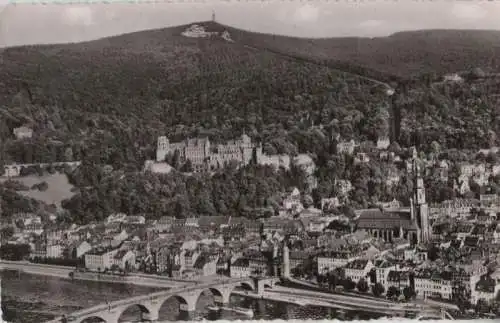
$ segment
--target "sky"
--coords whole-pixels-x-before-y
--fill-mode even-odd
[[[117,0],[107,0],[108,4],[101,3],[106,0],[79,0],[80,4],[55,4],[54,1],[64,2],[69,0],[46,0],[46,4],[35,4],[38,0],[0,0],[0,47],[6,47],[29,44],[77,42],[136,31],[173,26],[211,19],[212,9],[216,14],[216,20],[224,24],[253,31],[302,37],[385,36],[398,31],[428,29],[491,29],[500,30],[500,0],[337,0],[165,0],[157,3],[138,0],[121,1]],[[32,4],[20,4],[21,1],[28,1]]]

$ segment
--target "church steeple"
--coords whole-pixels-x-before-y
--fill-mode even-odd
[[[429,241],[430,237],[429,215],[429,211],[428,206],[426,201],[425,188],[424,181],[422,177],[420,166],[418,158],[414,158],[413,161],[414,189],[413,187],[414,192],[412,200],[412,217],[415,222],[417,229],[417,239],[418,243],[425,243]]]

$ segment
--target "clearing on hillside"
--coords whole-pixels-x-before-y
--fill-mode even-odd
[[[48,184],[48,189],[45,191],[40,191],[36,189],[25,191],[18,191],[18,193],[31,198],[45,202],[47,204],[55,204],[57,208],[61,208],[61,201],[70,198],[75,194],[71,191],[74,186],[70,184],[65,174],[55,173],[57,174],[48,174],[41,176],[35,175],[13,178],[13,180],[18,181],[30,188],[35,184],[38,184],[44,181]],[[8,178],[0,178],[0,182],[4,182]]]

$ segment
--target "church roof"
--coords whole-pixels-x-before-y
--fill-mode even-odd
[[[378,209],[370,209],[365,211],[359,216],[358,221],[358,229],[392,229],[401,227],[404,229],[409,230],[416,229],[415,223],[411,219],[410,213],[406,212],[394,212],[382,211]]]

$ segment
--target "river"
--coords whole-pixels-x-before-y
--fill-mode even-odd
[[[1,279],[2,309],[4,322],[21,323],[39,323],[53,318],[62,314],[68,314],[76,310],[132,296],[150,293],[160,289],[149,287],[111,283],[81,281],[22,273],[11,271],[0,272]],[[355,312],[342,314],[330,309],[307,306],[302,307],[295,305],[269,301],[247,299],[233,294],[230,303],[234,305],[253,309],[255,315],[253,319],[322,319],[326,318],[353,319],[370,319],[380,317],[375,314]],[[194,319],[199,320],[204,319],[211,320],[222,319],[233,320],[237,319],[244,320],[248,318],[241,314],[224,311],[218,314],[208,313],[207,306],[214,303],[212,295],[205,294],[200,297]],[[179,305],[174,298],[165,302],[160,311],[159,321],[172,321],[185,319],[179,311]],[[132,307],[125,311],[119,322],[140,322],[140,312],[138,308]]]

